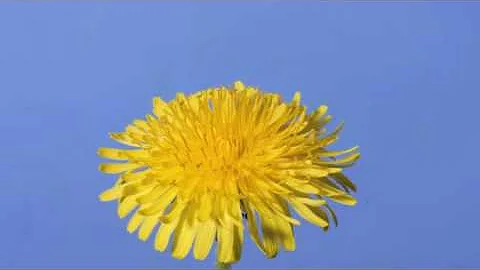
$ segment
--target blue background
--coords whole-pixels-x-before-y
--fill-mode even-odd
[[[323,3],[311,1],[289,2],[117,2],[55,3],[1,2],[0,8],[0,109],[2,150],[0,156],[1,187],[0,192],[0,267],[212,267],[214,256],[202,263],[189,259],[180,261],[154,251],[152,240],[146,245],[125,231],[126,220],[116,218],[115,203],[106,204],[97,201],[97,195],[115,180],[97,171],[96,147],[116,145],[106,137],[108,131],[120,131],[130,121],[151,111],[151,97],[159,95],[168,100],[178,91],[189,92],[238,80],[284,94],[289,99],[296,90],[301,90],[309,109],[326,103],[337,120],[346,120],[346,128],[337,148],[360,144],[363,156],[359,164],[348,172],[359,186],[359,204],[355,208],[337,207],[340,226],[327,233],[305,222],[297,231],[297,252],[281,253],[275,260],[266,260],[248,238],[240,267],[480,267],[479,232],[480,221],[478,187],[479,135],[480,3]]]

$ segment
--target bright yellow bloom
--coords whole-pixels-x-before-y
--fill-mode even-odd
[[[102,201],[119,200],[118,215],[122,218],[133,212],[127,228],[130,233],[138,230],[138,237],[144,241],[156,230],[155,249],[165,252],[171,237],[173,258],[182,259],[193,249],[194,258],[201,260],[207,257],[214,242],[217,242],[217,262],[227,264],[240,260],[246,225],[252,239],[268,258],[274,258],[280,249],[292,251],[296,248],[293,227],[301,223],[291,216],[290,210],[294,210],[304,219],[327,230],[331,219],[336,224],[337,220],[327,200],[353,206],[357,202],[350,194],[357,187],[342,173],[342,169],[353,164],[360,156],[356,147],[340,151],[330,151],[325,148],[336,141],[342,125],[328,135],[324,127],[332,117],[326,114],[327,106],[321,106],[309,115],[300,101],[300,93],[296,93],[290,103],[284,102],[279,94],[263,92],[259,89],[236,82],[233,86],[207,89],[188,96],[178,93],[175,99],[167,103],[156,97],[153,101],[153,115],[147,115],[144,120],[135,120],[124,132],[111,134],[112,139],[133,148],[129,149],[99,148],[98,153],[101,157],[125,162],[100,164],[100,170],[105,173],[121,175],[115,185],[100,195]]]

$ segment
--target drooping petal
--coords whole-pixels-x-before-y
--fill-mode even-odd
[[[261,241],[258,227],[257,222],[256,212],[254,208],[251,204],[244,200],[243,204],[245,211],[247,215],[247,222],[250,235],[255,244],[263,251],[264,249],[262,241]]]
[[[296,211],[306,220],[318,226],[323,227],[328,227],[329,224],[327,220],[315,214],[312,210],[312,208],[297,201],[298,200],[292,199],[294,200],[290,200],[290,202]]]
[[[176,259],[181,259],[185,258],[188,254],[193,244],[194,239],[196,232],[196,223],[190,224],[184,219],[180,221],[180,222],[175,231],[174,236],[173,246],[172,253],[173,257],[178,258]]]
[[[268,258],[274,258],[277,254],[279,250],[279,246],[277,240],[277,235],[278,227],[274,220],[272,216],[260,215],[261,224],[262,224],[263,243],[262,245],[265,253]]]
[[[160,226],[156,235],[155,242],[155,249],[159,251],[164,252],[168,246],[171,235],[175,229],[177,225],[177,222],[172,222],[170,223],[162,223]]]
[[[146,217],[143,223],[141,224],[138,236],[140,240],[145,241],[146,241],[151,234],[153,230],[158,223],[159,221],[158,216],[148,216],[150,217]]]
[[[218,241],[217,252],[217,257],[219,262],[227,263],[231,263],[235,262],[235,258],[233,250],[234,248],[234,224],[230,221],[225,221],[225,225],[217,227],[217,237]]]
[[[117,213],[120,218],[124,218],[125,217],[134,209],[138,206],[138,203],[136,201],[134,196],[129,196],[119,203],[118,210],[117,208]]]
[[[144,220],[146,218],[137,211],[131,218],[128,223],[127,227],[127,231],[130,233],[132,233],[136,231],[140,226]]]
[[[213,221],[207,220],[199,225],[198,228],[197,235],[195,239],[194,250],[194,257],[199,260],[204,260],[208,255],[214,242],[217,231],[216,232],[216,227]]]

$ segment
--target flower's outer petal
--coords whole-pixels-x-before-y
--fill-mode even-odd
[[[334,201],[342,204],[352,206],[356,204],[357,203],[356,199],[351,196],[347,194],[338,194],[336,195],[329,195],[329,198]]]
[[[99,170],[105,173],[110,174],[116,174],[137,169],[141,167],[142,166],[141,164],[131,163],[103,163],[99,165]]]
[[[142,223],[144,221],[145,217],[138,212],[140,211],[137,211],[130,219],[127,226],[127,231],[130,233],[132,233],[136,231]]]
[[[125,133],[111,133],[109,134],[112,139],[122,144],[134,147],[140,147],[140,144],[131,138]]]
[[[195,259],[204,260],[208,255],[215,239],[216,231],[216,227],[213,221],[207,220],[198,226],[198,231],[195,240],[194,249],[193,251]]]
[[[306,194],[316,194],[319,192],[318,188],[317,188],[311,184],[307,183],[299,183],[297,184],[292,181],[287,183],[291,188],[298,192],[300,192]]]
[[[280,217],[275,215],[274,217],[274,221],[277,225],[278,230],[276,234],[279,242],[286,251],[295,251],[296,245],[294,235],[293,224],[284,219]],[[280,204],[282,209],[283,214],[287,216],[291,216],[291,214],[288,207],[288,203],[284,199],[277,195],[277,200]]]
[[[263,243],[264,251],[266,255],[268,258],[275,258],[279,250],[279,246],[278,246],[276,234],[278,233],[278,227],[274,220],[272,216],[260,215],[261,224],[262,224]]]
[[[349,189],[355,192],[357,191],[357,187],[356,186],[348,177],[341,173],[338,173],[329,175],[329,176],[338,182],[345,186]]]
[[[328,110],[328,106],[322,105],[321,105],[314,111],[311,117],[311,121],[314,122],[316,122],[325,115]]]
[[[301,93],[298,91],[296,91],[294,95],[292,100],[291,105],[296,107],[300,106],[301,100]]]
[[[156,235],[155,242],[155,249],[159,251],[164,252],[165,251],[167,247],[172,233],[176,227],[177,226],[177,222],[173,222],[169,223],[164,223],[160,226]]]
[[[307,197],[296,197],[296,200],[301,203],[312,206],[321,206],[326,204],[326,201],[322,199],[318,198],[319,199],[314,199]]]
[[[133,125],[137,127],[145,132],[150,132],[151,130],[150,126],[149,126],[148,122],[142,119],[136,119],[133,121]],[[145,117],[148,118],[148,116]]]
[[[314,224],[323,228],[324,227],[328,227],[328,220],[324,219],[313,212],[312,212],[311,208],[299,202],[294,199],[293,198],[290,202],[296,211],[306,220]]]
[[[326,151],[318,152],[318,154],[317,155],[321,157],[334,157],[351,153],[356,151],[360,148],[357,146],[344,150],[336,151]]]
[[[257,221],[256,212],[252,204],[246,201],[242,201],[244,208],[245,211],[247,215],[247,223],[250,235],[251,238],[258,247],[263,251],[264,249],[263,245],[260,239],[260,236],[257,224]]]
[[[325,147],[329,145],[334,143],[338,138],[339,133],[342,131],[344,127],[344,123],[342,122],[336,127],[334,131],[319,140],[321,141],[318,142],[318,146]]]
[[[148,216],[150,217],[146,217],[144,221],[141,225],[138,235],[139,239],[143,241],[146,241],[151,234],[153,230],[158,223],[159,222],[158,217],[159,216]]]
[[[131,158],[136,158],[145,157],[147,156],[145,150],[139,149],[127,149],[129,150],[124,149],[108,148],[102,147],[97,150],[97,153],[100,157],[115,160],[127,160]]]
[[[117,185],[101,193],[99,196],[100,201],[110,201],[115,200],[121,197],[122,195],[123,187],[118,185]]]
[[[232,220],[225,220],[223,226],[218,226],[217,229],[218,246],[217,249],[217,257],[219,262],[227,263],[231,263],[235,262],[234,249],[234,226]]]
[[[298,173],[307,177],[311,177],[318,178],[324,177],[328,175],[328,171],[326,169],[322,168],[316,168],[315,167],[311,168],[301,169],[297,170]]]
[[[316,179],[310,183],[315,186],[320,192],[318,193],[321,195],[329,196],[341,194],[347,194],[341,188],[341,187],[330,181],[326,178],[322,178],[320,179]]]
[[[341,167],[347,167],[353,165],[360,157],[360,153],[355,153],[343,158],[331,161],[316,161],[315,164],[326,166]]]
[[[241,257],[244,239],[243,232],[243,226],[234,226],[234,248],[233,252],[234,260],[235,262],[239,261]]]
[[[277,227],[277,231],[276,234],[279,241],[282,245],[283,248],[287,251],[294,251],[296,247],[295,240],[293,232],[293,225],[289,223],[284,220],[277,217],[274,217],[275,221],[274,221]]]
[[[164,194],[159,197],[157,201],[150,206],[145,208],[146,209],[141,210],[141,214],[146,216],[162,214],[164,210],[168,207],[175,198],[177,194],[177,189],[176,187],[172,187],[168,189],[167,189]]]
[[[338,220],[334,210],[333,211],[332,207],[327,204],[328,205],[325,205],[326,208],[332,218],[332,219],[334,222],[335,226],[338,226]]]
[[[123,201],[122,200],[119,204],[117,211],[118,216],[121,218],[123,218],[127,216],[134,208],[138,206],[138,204],[136,201],[134,196],[128,196],[130,197],[126,197]]]
[[[98,156],[102,157],[103,158],[115,160],[127,160],[128,158],[125,154],[124,150],[120,149],[108,148],[102,148],[104,147],[100,148],[97,151]]]
[[[173,247],[172,252],[173,257],[179,259],[184,259],[188,254],[192,246],[194,239],[196,231],[196,225],[194,220],[194,224],[189,224],[186,217],[183,217],[176,229],[174,233]]]
[[[237,90],[243,91],[245,89],[245,85],[240,81],[236,81],[235,83],[234,81],[234,88]]]
[[[317,130],[328,122],[324,120],[330,120],[325,118],[320,121],[321,118],[325,115],[328,110],[328,106],[322,105],[317,108],[308,118],[308,124],[304,127],[304,131],[312,130]]]
[[[121,176],[123,181],[128,182],[134,182],[142,180],[148,177],[151,172],[150,168],[139,172],[128,172],[124,174]]]
[[[159,119],[163,114],[163,112],[164,108],[168,106],[166,102],[164,101],[159,97],[155,97],[154,99],[153,97],[153,112]]]
[[[162,185],[157,185],[159,186],[154,187],[151,191],[146,193],[142,195],[137,197],[137,202],[141,204],[145,204],[153,202],[158,200],[165,192],[171,188],[170,186],[166,187]]]
[[[178,201],[176,200],[172,203],[171,208],[171,210],[166,214],[159,217],[162,222],[167,223],[168,223],[172,222],[180,217],[187,205],[187,204],[182,203],[178,203]]]
[[[329,221],[328,218],[328,217],[323,208],[317,207],[307,206],[311,212],[315,215],[319,217],[323,220]],[[330,226],[329,222],[328,225],[324,227],[321,228],[325,231],[327,231],[328,230]]]

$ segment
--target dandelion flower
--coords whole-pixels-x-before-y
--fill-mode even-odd
[[[97,153],[102,157],[119,162],[101,164],[99,168],[104,173],[120,175],[113,187],[100,194],[100,201],[118,200],[118,214],[121,219],[130,215],[127,230],[131,233],[138,231],[138,238],[145,241],[155,233],[154,248],[163,253],[171,241],[172,256],[182,260],[193,250],[194,259],[203,260],[208,256],[215,242],[218,265],[227,265],[237,262],[241,256],[245,231],[268,258],[274,258],[281,249],[291,251],[295,250],[294,226],[301,224],[292,214],[296,212],[298,216],[326,230],[332,222],[337,225],[337,217],[328,202],[335,202],[346,205],[353,205],[357,202],[350,194],[356,190],[355,185],[343,174],[343,169],[354,164],[360,155],[355,147],[345,150],[327,150],[338,138],[342,124],[329,134],[324,127],[331,119],[326,106],[321,106],[310,114],[300,100],[300,92],[295,93],[292,101],[286,103],[279,94],[265,92],[237,81],[231,86],[206,89],[191,95],[180,93],[169,103],[157,97],[153,99],[153,113],[127,126],[124,132],[110,134],[112,139],[131,148],[126,149],[100,148]]]

